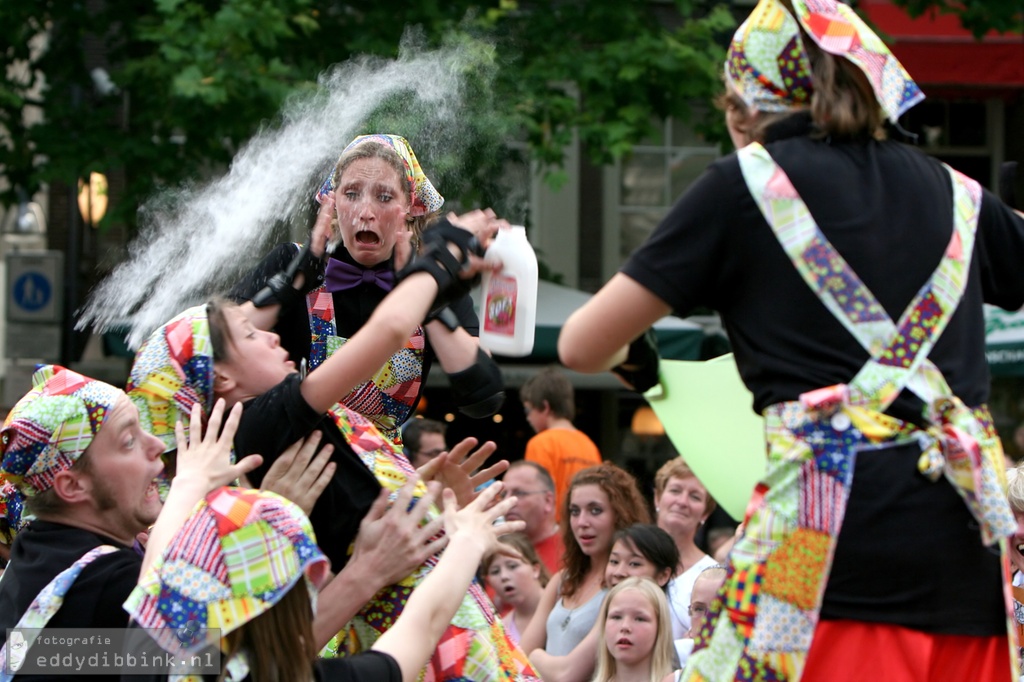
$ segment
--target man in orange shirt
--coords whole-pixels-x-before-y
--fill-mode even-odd
[[[575,413],[574,389],[567,376],[556,368],[548,367],[532,377],[523,385],[519,392],[528,421],[537,434],[527,442],[525,460],[541,464],[550,474],[555,484],[556,518],[560,522],[565,495],[573,476],[580,470],[602,463],[599,450],[592,440],[574,426],[571,420]]]

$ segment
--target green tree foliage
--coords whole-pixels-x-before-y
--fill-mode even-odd
[[[930,11],[957,14],[963,26],[979,38],[991,30],[1003,33],[1014,33],[1021,34],[1024,30],[1024,4],[1017,0],[893,0],[894,4],[903,7],[913,18]]]
[[[5,205],[16,201],[18,190],[33,192],[45,181],[71,181],[88,170],[125,170],[127,195],[104,220],[134,224],[136,208],[158,188],[189,182],[228,164],[241,145],[263,126],[277,126],[282,104],[291,94],[317,88],[316,75],[330,65],[364,54],[394,57],[407,26],[415,26],[424,47],[463,42],[479,52],[467,74],[467,91],[474,93],[470,149],[479,166],[467,174],[464,160],[453,159],[443,171],[465,179],[451,196],[471,201],[487,201],[488,183],[511,156],[503,142],[516,138],[527,140],[531,158],[552,169],[561,164],[563,148],[576,130],[592,159],[602,163],[628,152],[633,144],[652,133],[652,121],[668,115],[687,117],[692,100],[705,100],[716,90],[726,41],[735,21],[724,6],[676,0],[675,4],[642,0],[602,0],[483,4],[468,0],[354,3],[305,0],[38,0],[0,3],[0,50],[7,68],[0,84],[0,125],[8,132],[0,147],[0,166],[11,187],[0,198]],[[374,115],[373,123],[407,130],[416,124],[399,102],[390,102]],[[105,67],[118,91],[102,93],[94,86],[89,69],[98,64]],[[43,123],[25,126],[24,109],[34,103],[43,107]],[[45,49],[30,51],[31,39],[44,33],[49,39]],[[42,82],[42,93],[35,101],[29,93]]]

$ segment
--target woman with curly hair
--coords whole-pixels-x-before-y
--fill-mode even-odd
[[[606,462],[579,472],[573,478],[563,505],[562,517],[570,522],[563,528],[565,552],[563,557],[564,568],[551,579],[531,624],[520,640],[521,648],[527,652],[540,648],[555,656],[566,655],[584,639],[596,620],[600,605],[606,591],[605,578],[606,566],[616,532],[633,524],[650,522],[648,507],[634,478],[618,466]]]

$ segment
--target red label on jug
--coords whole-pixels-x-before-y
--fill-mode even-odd
[[[491,278],[485,301],[484,310],[484,328],[487,332],[501,335],[514,336],[515,328],[515,316],[517,297],[517,283],[514,278],[498,275]]]

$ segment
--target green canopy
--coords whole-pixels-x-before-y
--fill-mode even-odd
[[[986,356],[992,376],[1024,376],[1024,311],[1008,312],[994,306],[985,305],[986,338]]]

